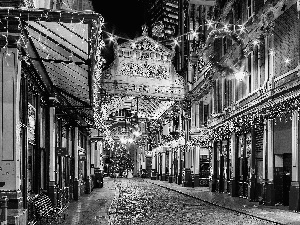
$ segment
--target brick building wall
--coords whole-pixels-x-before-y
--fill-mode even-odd
[[[299,60],[299,24],[298,13],[295,5],[294,5],[284,13],[275,21],[274,38],[275,65],[275,75],[276,77],[284,74],[293,69],[297,67]],[[291,60],[287,64],[286,60]]]

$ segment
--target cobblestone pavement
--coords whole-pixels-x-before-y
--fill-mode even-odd
[[[147,225],[156,224],[156,225],[161,224],[171,225],[178,224],[183,225],[194,224],[198,224],[237,225],[242,224],[249,225],[278,224],[272,222],[263,220],[247,215],[220,207],[211,204],[173,191],[142,180],[143,179],[117,179],[116,184],[119,191],[118,193],[118,197],[114,199],[109,211],[110,217],[109,224],[117,225],[118,224],[143,224]]]
[[[194,188],[188,187],[183,187],[175,183],[169,183],[165,181],[153,180],[145,180],[150,183],[154,184],[189,195],[217,205],[256,216],[260,218],[265,218],[280,224],[300,225],[300,213],[288,210],[288,206],[271,206],[259,205],[258,202],[251,202],[247,199],[236,197],[232,197],[229,195],[224,193],[210,192],[208,187],[198,187]]]
[[[93,190],[91,194],[86,194],[80,197],[78,201],[72,201],[69,205],[68,209],[66,213],[66,218],[62,224],[67,225],[96,225],[101,224],[105,225],[109,224],[108,211],[112,201],[117,192],[115,186],[113,179],[108,178],[104,178],[104,184],[103,188],[97,188]]]

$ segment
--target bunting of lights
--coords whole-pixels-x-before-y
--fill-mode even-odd
[[[94,74],[93,79],[94,77],[93,88],[93,100],[94,108],[93,106],[95,124],[96,128],[104,135],[104,139],[108,144],[110,147],[114,146],[114,141],[111,135],[111,133],[107,125],[105,122],[103,115],[106,113],[105,108],[103,108],[102,96],[100,95],[102,74],[103,64],[105,63],[105,59],[102,57],[101,53],[102,49],[105,45],[103,39],[100,39],[102,33],[103,20],[99,22],[100,26],[94,29],[98,29],[96,33],[99,38],[97,40],[95,45],[94,62],[95,62],[94,69]],[[96,25],[96,23],[93,24]]]
[[[230,137],[232,133],[243,134],[250,133],[252,128],[258,127],[263,125],[266,120],[280,118],[280,120],[286,121],[291,120],[290,116],[294,110],[300,112],[300,102],[298,98],[300,96],[296,96],[296,97],[289,99],[283,101],[276,104],[271,104],[267,104],[263,107],[254,111],[248,113],[234,118],[224,122],[221,126],[215,128],[210,131],[209,138],[211,140],[222,140]]]

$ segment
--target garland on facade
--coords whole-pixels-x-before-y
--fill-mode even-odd
[[[189,146],[195,146],[208,147],[210,143],[209,136],[206,137],[208,138],[205,138],[201,136],[202,137],[195,137],[188,141],[187,144]]]
[[[276,119],[277,117],[282,118],[286,121],[291,119],[290,117],[292,112],[296,110],[296,111],[300,112],[300,102],[298,98],[293,98],[273,105],[269,104],[269,106],[263,108],[249,113],[235,118],[225,122],[220,126],[212,130],[210,134],[210,140],[221,140],[225,139],[230,138],[231,134],[235,133],[239,135],[242,134],[250,133],[253,128],[263,125],[265,120],[270,119]]]
[[[93,100],[94,120],[96,128],[102,133],[104,134],[104,140],[109,146],[113,147],[114,145],[114,141],[111,135],[111,133],[108,127],[105,123],[103,115],[105,112],[103,109],[102,104],[103,104],[102,100],[102,96],[100,95],[102,75],[103,68],[105,61],[101,54],[102,49],[105,45],[105,44],[102,38],[100,38],[102,34],[102,27],[104,23],[103,18],[99,21],[93,21],[93,29],[97,29],[97,31],[93,33],[99,38],[97,39],[96,39],[94,55],[94,71],[93,69],[94,74],[93,79],[94,77],[93,88]],[[101,24],[98,27],[97,24]]]
[[[182,137],[184,137],[184,134],[180,132],[174,132],[173,134],[163,135],[161,135],[161,139],[163,144],[166,143],[173,141],[175,141]]]

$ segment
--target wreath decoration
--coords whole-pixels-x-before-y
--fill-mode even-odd
[[[224,29],[216,29],[211,31],[208,36],[206,41],[204,50],[205,54],[205,56],[208,61],[212,66],[214,68],[218,71],[221,72],[226,71],[230,72],[234,72],[232,68],[231,68],[227,65],[225,65],[219,62],[217,62],[213,53],[214,51],[214,47],[213,43],[216,38],[225,37],[229,38],[230,39],[234,42],[239,45],[241,45],[244,43],[243,42],[239,35],[235,32],[231,30],[222,28]]]

